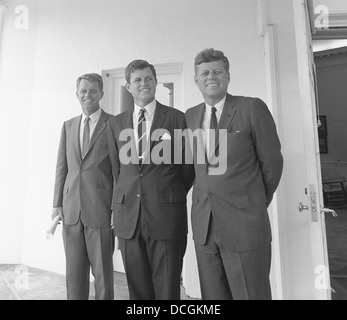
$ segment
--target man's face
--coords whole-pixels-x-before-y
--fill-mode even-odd
[[[134,70],[130,75],[130,83],[127,83],[126,86],[127,89],[132,95],[136,104],[141,107],[144,107],[155,99],[155,97],[157,82],[151,70],[148,66],[147,68],[143,69]]]
[[[230,74],[225,69],[223,61],[215,61],[211,62],[203,63],[196,67],[196,73],[194,78],[196,84],[202,93],[203,97],[209,104],[216,103],[222,99],[223,99],[227,92],[228,87],[230,80]]]
[[[97,81],[93,81],[91,82],[87,80],[84,79],[83,78],[79,84],[76,94],[82,107],[83,111],[84,114],[89,115],[90,115],[97,111],[100,107],[100,101],[102,98],[104,93],[100,89]]]

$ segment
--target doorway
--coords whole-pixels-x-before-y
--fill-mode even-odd
[[[346,141],[347,131],[347,46],[314,52],[317,78],[318,108],[320,157],[322,174],[322,182],[324,203],[324,207],[335,210],[337,217],[329,213],[325,215],[330,276],[330,280],[332,291],[331,295],[333,300],[347,300],[347,181],[347,145]],[[345,40],[340,42],[345,45]],[[320,41],[316,40],[318,46]],[[336,39],[334,42],[336,47]]]

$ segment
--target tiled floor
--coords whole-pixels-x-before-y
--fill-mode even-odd
[[[29,268],[22,265],[0,265],[0,300],[66,300],[65,276],[50,272],[34,268]],[[116,272],[114,274],[114,288],[115,300],[128,300],[129,298],[125,274]],[[182,286],[182,293],[181,297],[184,301],[192,299],[186,295]],[[90,289],[90,299],[93,300],[95,292],[92,283]]]

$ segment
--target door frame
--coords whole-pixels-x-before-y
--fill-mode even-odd
[[[325,224],[323,197],[322,189],[321,166],[318,133],[317,108],[317,93],[314,57],[312,49],[312,24],[310,20],[310,8],[311,0],[293,0],[294,17],[298,61],[300,97],[302,109],[303,128],[304,132],[303,136],[304,140],[306,169],[308,181],[307,189],[308,197],[308,212],[310,216],[310,233],[312,252],[313,265],[315,277],[314,283],[316,300],[331,300],[331,295],[330,278],[327,243]]]
[[[273,258],[271,275],[273,299],[308,299],[326,300],[331,299],[331,293],[324,217],[321,213],[323,201],[321,183],[320,161],[316,115],[316,104],[312,81],[314,77],[314,69],[309,68],[309,50],[312,37],[307,31],[307,27],[310,23],[307,7],[307,2],[303,0],[293,0],[291,4],[293,8],[293,23],[287,23],[288,28],[295,28],[296,55],[294,58],[297,62],[298,72],[299,92],[300,115],[303,119],[304,157],[299,156],[298,160],[307,173],[307,177],[299,177],[303,179],[299,184],[304,186],[302,192],[296,190],[294,198],[287,197],[286,192],[294,188],[293,179],[286,180],[286,176],[283,176],[272,205],[269,209],[269,213],[272,224],[273,242]],[[257,21],[259,37],[263,37],[267,92],[267,102],[275,121],[278,125],[279,136],[283,142],[289,139],[287,129],[282,132],[281,124],[287,120],[282,118],[282,112],[287,115],[288,111],[282,109],[284,105],[281,99],[284,91],[281,87],[286,84],[280,71],[283,66],[283,59],[280,64],[279,50],[283,49],[283,42],[279,35],[284,27],[276,24],[277,19],[271,12],[272,2],[267,0],[257,0]],[[290,259],[296,258],[295,247],[301,243],[287,245],[290,241],[298,240],[291,235],[293,225],[301,228],[301,233],[307,232],[307,242],[298,256],[309,255],[306,266],[299,275],[293,267],[306,262],[298,260],[293,264]],[[310,210],[300,213],[298,209],[298,203],[300,199]],[[285,224],[288,218],[284,218],[286,214],[295,214],[290,220],[290,225]],[[305,284],[297,282],[306,275],[310,275]],[[312,188],[312,196],[305,194],[305,187],[308,193]],[[308,203],[310,200],[316,203],[316,208]],[[304,291],[301,295],[299,286],[303,286]],[[287,154],[294,160],[298,156]],[[301,125],[295,129],[300,130]]]

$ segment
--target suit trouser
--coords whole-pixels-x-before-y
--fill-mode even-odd
[[[119,244],[121,251],[127,278],[130,300],[180,300],[180,294],[181,275],[183,263],[183,258],[186,250],[187,236],[178,239],[168,240],[155,240],[150,238],[143,220],[140,213],[135,233],[132,239],[119,239]]]
[[[214,223],[212,213],[211,215],[207,241],[205,245],[195,244],[199,273],[201,292],[203,300],[271,300],[271,289],[269,277],[271,262],[271,244],[265,247],[251,251],[229,251],[223,244]]]
[[[84,226],[80,219],[76,225],[69,225],[63,224],[63,236],[66,259],[66,276],[67,296],[68,300],[88,300],[89,296],[90,278],[90,267],[95,280],[95,300],[113,300],[114,298],[113,258],[114,242],[113,233],[111,228],[97,228]]]

